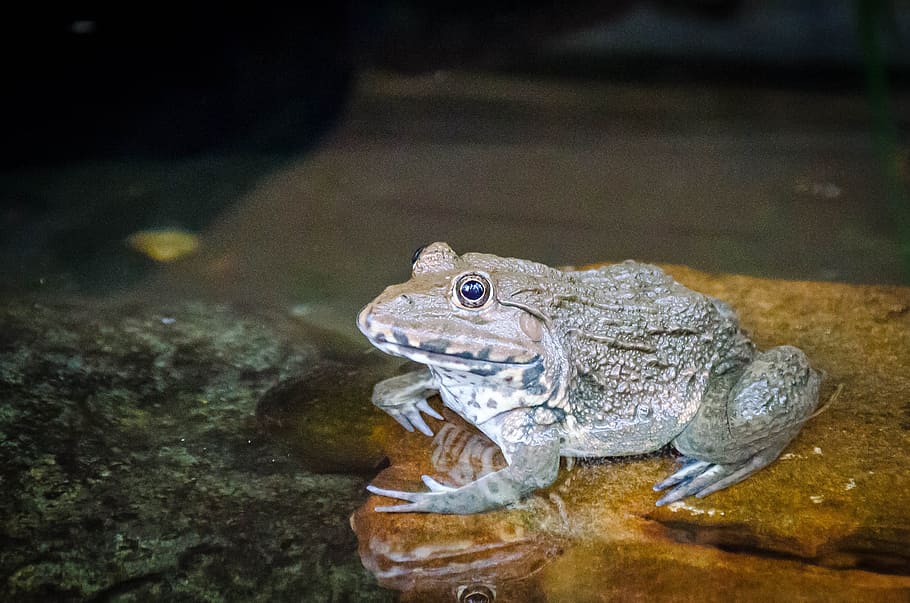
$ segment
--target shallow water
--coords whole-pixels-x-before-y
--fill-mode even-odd
[[[675,463],[670,453],[563,468],[558,483],[516,509],[466,518],[375,514],[363,486],[376,477],[413,488],[432,455],[433,441],[404,431],[368,404],[371,384],[399,367],[368,347],[352,327],[356,310],[386,285],[406,279],[414,247],[444,239],[459,251],[479,250],[568,265],[631,257],[758,276],[867,283],[909,283],[886,209],[860,97],[776,92],[576,85],[452,73],[423,79],[365,73],[338,130],[307,156],[228,154],[170,161],[107,160],[4,171],[0,183],[7,199],[23,199],[5,214],[3,286],[5,297],[4,395],[4,439],[9,460],[4,477],[17,494],[8,502],[2,565],[5,593],[18,599],[249,598],[263,600],[435,599],[495,595],[495,600],[725,599],[894,600],[910,594],[906,403],[907,289],[796,285],[694,277],[746,313],[743,320],[761,345],[796,343],[830,374],[822,394],[827,399],[842,386],[841,401],[813,423],[774,467],[723,495],[656,511],[650,489]],[[199,234],[197,254],[160,266],[128,249],[123,239],[137,230],[176,225]],[[169,319],[188,324],[176,338]]]

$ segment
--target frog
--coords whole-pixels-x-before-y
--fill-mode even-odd
[[[558,269],[537,262],[482,253],[457,254],[446,242],[435,242],[414,252],[409,281],[388,287],[360,311],[356,324],[372,345],[383,352],[416,362],[420,368],[382,380],[373,387],[372,402],[408,430],[433,435],[423,415],[444,419],[428,402],[437,393],[445,405],[479,430],[501,450],[506,466],[459,485],[445,484],[428,475],[422,476],[424,491],[403,491],[368,485],[370,493],[396,500],[396,504],[377,506],[375,511],[473,514],[513,505],[557,480],[561,459],[616,457],[650,454],[670,446],[680,454],[681,467],[653,487],[662,494],[655,505],[662,506],[691,497],[701,498],[740,482],[775,461],[817,409],[821,376],[801,349],[785,344],[760,352],[741,327],[737,313],[727,302],[687,288],[657,266],[631,260],[584,270]]]

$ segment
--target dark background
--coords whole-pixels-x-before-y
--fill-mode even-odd
[[[111,296],[150,282],[157,291],[258,299],[266,293],[352,311],[384,284],[404,278],[411,250],[426,241],[446,239],[459,250],[485,250],[563,264],[634,258],[766,276],[868,282],[910,282],[910,153],[907,146],[910,3],[873,1],[706,1],[604,2],[353,0],[341,3],[231,6],[223,4],[96,6],[81,3],[10,12],[0,47],[3,92],[0,96],[0,291]],[[204,249],[195,260],[164,266],[128,249],[123,240],[133,232],[165,228],[188,230],[201,235]]]
[[[450,68],[585,80],[656,83],[712,82],[716,84],[839,91],[863,89],[864,73],[859,16],[864,4],[878,5],[876,26],[894,88],[907,85],[908,52],[901,28],[907,24],[907,3],[694,1],[635,2],[447,1],[384,0],[376,2],[301,3],[291,6],[192,3],[181,7],[158,4],[116,8],[84,6],[48,7],[10,18],[2,42],[4,160],[11,162],[122,153],[186,154],[234,145],[284,150],[307,149],[341,112],[356,73],[365,69],[382,69],[414,74]]]

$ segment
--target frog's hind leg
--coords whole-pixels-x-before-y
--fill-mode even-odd
[[[817,404],[820,378],[801,350],[790,346],[781,346],[756,355],[750,364],[739,370],[715,376],[695,418],[673,442],[674,446],[690,460],[678,471],[655,486],[655,491],[674,487],[657,502],[658,506],[676,501],[691,495],[702,497],[739,482],[774,461],[811,416]]]

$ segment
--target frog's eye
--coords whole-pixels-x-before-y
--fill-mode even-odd
[[[455,283],[454,292],[458,305],[468,309],[475,309],[484,306],[491,297],[492,293],[492,285],[487,277],[483,275],[475,273],[467,273],[458,278]]]
[[[412,268],[419,258],[419,257],[422,252],[427,246],[426,244],[420,246],[414,251],[412,255],[411,262]]]

